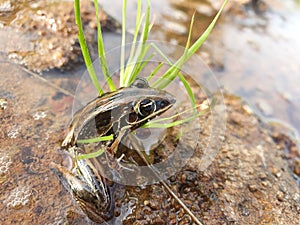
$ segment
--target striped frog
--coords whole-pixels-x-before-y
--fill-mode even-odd
[[[105,149],[106,158],[113,161],[117,152],[119,144],[126,135],[135,130],[150,120],[161,114],[170,108],[175,102],[174,97],[164,91],[148,87],[148,82],[142,79],[138,79],[129,87],[125,87],[98,97],[89,103],[75,114],[73,119],[70,125],[68,134],[62,144],[62,148],[66,150],[71,156],[74,165],[71,170],[56,164],[51,164],[60,180],[71,193],[87,216],[92,220],[99,223],[106,221],[112,218],[114,209],[113,194],[113,185],[103,175],[103,168],[99,162],[99,157],[90,159],[84,159],[80,160],[76,159],[76,155],[80,154],[84,154],[88,152],[86,145],[79,144],[78,140],[82,139],[99,137],[104,136],[112,136],[112,140],[103,141],[92,146]]]

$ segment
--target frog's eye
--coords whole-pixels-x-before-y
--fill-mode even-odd
[[[139,115],[143,116],[144,117],[148,116],[149,115],[155,111],[156,110],[156,106],[155,101],[154,101],[150,99],[145,99],[140,102],[139,101],[138,110]]]

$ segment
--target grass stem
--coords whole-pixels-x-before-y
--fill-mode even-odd
[[[104,93],[98,81],[96,73],[93,66],[91,58],[89,52],[84,34],[83,29],[81,18],[80,9],[80,0],[76,0],[74,1],[75,15],[76,23],[78,27],[78,38],[83,56],[85,63],[91,79],[99,95],[101,95]]]

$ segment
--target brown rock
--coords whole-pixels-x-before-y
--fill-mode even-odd
[[[3,26],[0,30],[0,32],[10,32],[10,38],[7,42],[3,50],[7,53],[10,59],[27,66],[30,70],[41,71],[55,68],[64,69],[69,69],[78,63],[82,61],[81,50],[77,38],[77,27],[75,23],[74,10],[73,2],[69,1],[49,1],[45,0],[39,1],[28,1],[23,3],[18,1],[9,1],[12,6],[15,10],[10,12],[10,17],[4,17],[12,20],[2,18],[0,13],[0,22]],[[86,38],[89,43],[96,43],[95,37],[96,31],[96,21],[93,3],[89,1],[80,1],[81,5],[82,22],[84,27]],[[119,26],[116,21],[111,18],[102,10],[99,10],[99,16],[103,29],[115,30]]]

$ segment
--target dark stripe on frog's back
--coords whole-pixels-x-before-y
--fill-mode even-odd
[[[124,112],[126,103],[128,103],[138,99],[144,96],[156,96],[159,92],[158,90],[149,88],[121,88],[114,92],[110,92],[98,97],[90,102],[81,110],[76,113],[72,122],[71,127],[74,126],[74,132],[75,140],[80,137],[83,138],[92,138],[100,135],[103,136],[106,134],[110,127],[109,126],[101,127],[107,123],[114,122],[110,120],[106,121],[101,121],[102,114],[105,114],[106,120],[109,116],[109,113],[113,112],[114,113],[118,111],[120,112]],[[95,120],[101,126],[95,126]],[[114,117],[113,120],[119,119],[119,117]],[[97,127],[98,130],[94,130]],[[96,134],[96,136],[92,135]]]
[[[118,106],[110,110],[105,111],[100,114],[98,114],[93,118],[92,118],[88,121],[87,122],[81,130],[78,136],[78,139],[83,139],[94,138],[100,136],[107,136],[113,134],[117,137],[119,129],[120,123],[120,119],[124,113],[126,116],[126,111],[132,110],[130,104],[129,107],[127,103],[122,105]]]
[[[114,100],[116,98],[120,98],[123,94],[119,92],[121,92],[123,88],[121,88],[117,90],[118,91],[105,93],[105,94],[94,99],[88,103],[85,107],[80,110],[75,114],[71,124],[70,128],[74,127],[74,133],[75,139],[79,138],[91,138],[96,137],[92,135],[99,133],[94,129],[96,128],[95,123],[94,117],[101,117],[97,111],[98,110],[104,109],[109,103],[109,102]],[[104,111],[100,113],[106,113],[106,118],[109,118],[109,120],[103,121],[102,123],[105,127],[102,128],[106,130],[110,128],[104,125],[107,124],[106,125],[110,123],[110,114],[111,114],[110,109],[107,108],[107,110],[102,110]],[[98,118],[96,121],[99,121]]]

